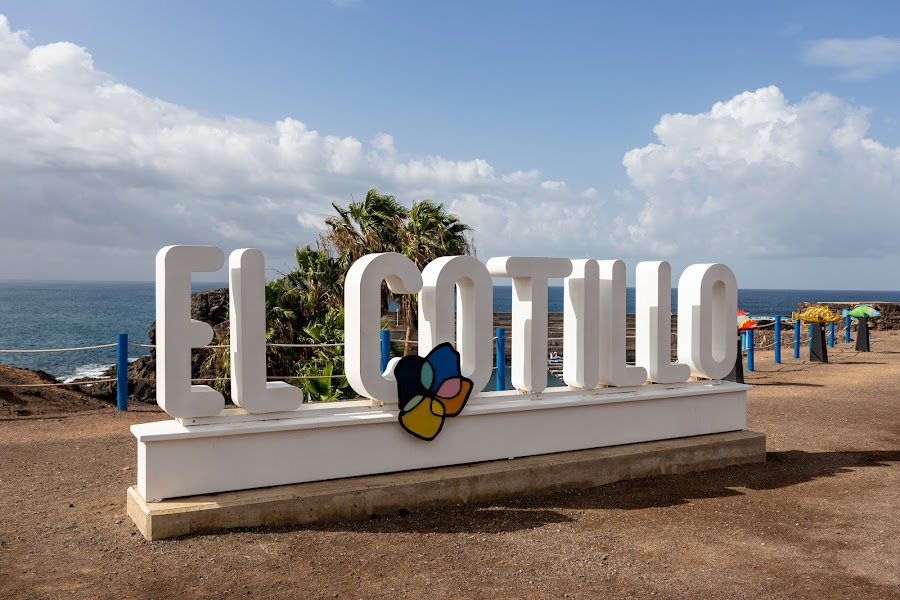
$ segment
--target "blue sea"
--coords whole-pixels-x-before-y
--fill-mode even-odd
[[[0,282],[0,350],[67,348],[116,343],[118,333],[128,333],[130,343],[149,344],[148,332],[155,319],[155,284],[151,282]],[[116,361],[116,352],[114,348],[73,352],[30,354],[14,354],[0,353],[0,362],[26,368],[43,370],[62,379],[98,376]],[[195,283],[192,287],[194,292],[225,287],[222,283]],[[129,360],[135,360],[148,352],[147,348],[129,347]]]
[[[148,331],[155,318],[155,285],[151,282],[118,283],[52,282],[0,282],[0,350],[23,349],[70,348],[115,343],[118,333],[128,333],[130,343],[149,344]],[[900,302],[900,291],[773,290],[745,289],[739,291],[739,307],[753,315],[789,315],[802,302],[845,301],[851,302],[882,301]],[[116,348],[89,351],[33,354],[14,354],[0,353],[0,362],[27,368],[44,370],[62,379],[77,377],[95,377],[115,362]],[[511,311],[511,287],[495,286],[494,312],[507,312]],[[548,302],[550,312],[563,312],[563,287],[550,287]],[[193,291],[199,291],[224,287],[223,283],[193,283]],[[628,288],[626,296],[627,312],[634,311],[634,288]],[[145,354],[147,349],[132,347],[129,351],[129,359],[134,360]],[[677,305],[677,291],[673,290],[673,310]]]

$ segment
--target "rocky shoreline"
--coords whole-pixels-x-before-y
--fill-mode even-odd
[[[34,416],[47,416],[67,412],[100,409],[109,407],[109,401],[85,392],[82,387],[75,386],[67,387],[52,386],[58,381],[54,376],[43,371],[24,369],[0,363],[0,418],[18,418]]]

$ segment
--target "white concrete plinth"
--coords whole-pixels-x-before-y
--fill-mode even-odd
[[[366,406],[361,402],[308,405],[290,413],[169,421],[135,425],[130,428],[138,441],[138,494],[147,501],[428,468],[743,430],[746,426],[746,393],[750,386],[720,381],[701,381],[684,383],[590,390],[563,389],[535,395],[487,393],[472,399],[459,416],[447,419],[439,437],[428,443],[407,434],[398,424],[396,406]]]
[[[153,502],[145,502],[133,487],[127,491],[127,512],[146,539],[153,540],[240,527],[299,525],[366,518],[374,514],[392,514],[400,511],[481,502],[501,501],[507,498],[594,487],[622,480],[709,470],[766,461],[765,435],[756,432],[738,431],[683,438],[472,464],[221,493]]]

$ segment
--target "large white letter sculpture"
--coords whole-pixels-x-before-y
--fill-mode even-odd
[[[423,284],[422,275],[413,261],[399,253],[376,253],[359,258],[350,268],[345,279],[345,373],[348,381],[355,391],[363,396],[386,403],[398,403],[397,385],[383,376],[380,367],[381,282],[386,282],[390,290],[395,293],[412,294],[420,292]]]
[[[678,286],[678,335],[677,348],[679,361],[688,364],[693,376],[711,379],[722,379],[734,368],[736,356],[736,336],[737,284],[733,271],[723,264],[696,264],[688,267],[681,275]]]
[[[599,352],[600,334],[600,305],[599,266],[597,260],[572,260],[572,274],[564,281],[564,330],[563,353],[563,379],[569,386],[586,389],[596,388],[599,382],[600,372],[600,356]]]
[[[230,351],[232,375],[231,385],[232,399],[239,406],[252,413],[270,413],[297,409],[303,401],[303,394],[301,390],[285,382],[266,382],[266,366],[265,279],[263,254],[257,249],[242,249],[233,251],[229,258],[229,286],[231,347]]]
[[[475,393],[483,389],[492,376],[493,281],[485,266],[474,257],[464,256],[439,257],[427,265],[422,272],[423,285],[418,304],[419,323],[418,354],[425,357],[435,346],[445,342],[454,343],[454,298],[457,299],[458,314],[456,327],[455,346],[461,357],[461,375],[472,380]]]
[[[610,386],[623,387],[641,385],[647,381],[647,371],[641,366],[626,366],[626,294],[625,263],[620,260],[608,260],[598,261],[600,273],[600,383]]]
[[[156,336],[157,368],[157,402],[162,409],[174,418],[191,418],[217,415],[224,407],[224,397],[212,388],[205,385],[191,385],[191,348],[205,346],[212,340],[213,332],[211,326],[203,322],[191,319],[191,272],[214,272],[220,269],[224,262],[224,254],[221,249],[209,246],[168,246],[161,249],[156,255],[156,304],[157,326]]]
[[[511,377],[513,386],[520,391],[541,392],[546,388],[547,380],[548,279],[567,277],[573,271],[570,259],[525,257],[496,257],[488,260],[487,269],[493,276],[512,277],[512,344]]]
[[[636,364],[646,369],[650,381],[657,383],[671,383],[687,381],[691,374],[689,365],[672,362],[671,357],[671,266],[665,260],[655,262],[640,262],[636,268],[636,292],[635,315],[636,323],[635,360]]]

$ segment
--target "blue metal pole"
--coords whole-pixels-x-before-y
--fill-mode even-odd
[[[808,344],[809,348],[812,348],[812,341],[814,324],[810,324],[809,327],[809,335]]]
[[[777,365],[781,363],[781,316],[775,316],[774,329],[774,361]]]
[[[848,313],[844,318],[845,330],[845,343],[851,343],[851,317]]]
[[[834,347],[835,329],[835,324],[836,323],[832,322],[829,325],[829,333],[828,346],[830,347]]]
[[[505,356],[505,330],[501,326],[495,329],[496,340],[495,347],[496,357],[495,361],[496,367],[496,387],[497,391],[502,391],[506,389],[505,365],[506,365]]]
[[[128,337],[127,333],[119,333],[117,337],[117,411],[127,411],[128,405]]]
[[[747,370],[750,372],[754,371],[754,343],[755,341],[754,330],[746,330],[746,337],[748,342],[747,349]]]
[[[799,360],[800,354],[800,340],[801,322],[799,319],[794,322],[794,340],[793,344],[794,352],[794,358]]]
[[[383,373],[387,368],[388,363],[391,357],[390,342],[390,330],[381,330],[380,334],[381,348],[381,369]]]

